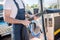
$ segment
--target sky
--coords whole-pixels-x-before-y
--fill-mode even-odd
[[[39,3],[38,2],[38,0],[24,0],[25,4],[29,4],[30,5]]]
[[[57,3],[57,0],[43,0],[43,3],[45,7],[47,7],[51,5],[52,4]],[[38,4],[39,0],[24,0],[25,4],[29,4],[30,5],[34,4]]]
[[[53,4],[57,3],[57,0],[44,0],[44,6],[47,7],[48,7]]]
[[[45,7],[48,7],[52,4],[57,3],[57,0],[43,0],[43,3]],[[25,4],[33,5],[34,4],[38,4],[39,2],[39,0],[23,0]],[[0,0],[1,1],[3,0]]]

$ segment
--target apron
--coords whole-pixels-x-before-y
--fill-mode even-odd
[[[29,40],[27,31],[26,27],[22,24],[13,24],[13,40]],[[18,10],[17,14],[15,19],[21,20],[25,20],[25,8],[21,9],[20,9],[16,1],[14,0],[14,2]],[[24,4],[23,3],[23,5],[24,5]]]

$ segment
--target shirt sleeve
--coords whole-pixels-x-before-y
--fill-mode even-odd
[[[11,9],[11,4],[12,6],[11,0],[6,0],[4,5],[4,9]]]

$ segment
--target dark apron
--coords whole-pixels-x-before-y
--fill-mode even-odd
[[[13,24],[13,40],[29,40],[29,37],[27,32],[27,28],[22,24]],[[21,9],[20,9],[16,1],[14,0],[14,4],[15,3],[18,10],[17,14],[15,19],[21,20],[25,20],[25,8]]]

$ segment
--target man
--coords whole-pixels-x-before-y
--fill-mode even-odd
[[[6,0],[5,4],[4,5],[4,12],[5,10],[4,16],[4,20],[9,23],[13,24],[13,40],[23,40],[21,36],[22,36],[21,29],[22,31],[22,28],[27,26],[30,22],[26,20],[25,19],[25,8],[24,4],[22,0]],[[25,39],[26,40],[30,40],[28,38],[27,31],[28,30],[24,29],[24,35],[26,36]],[[26,37],[27,37],[27,38],[26,39]]]

